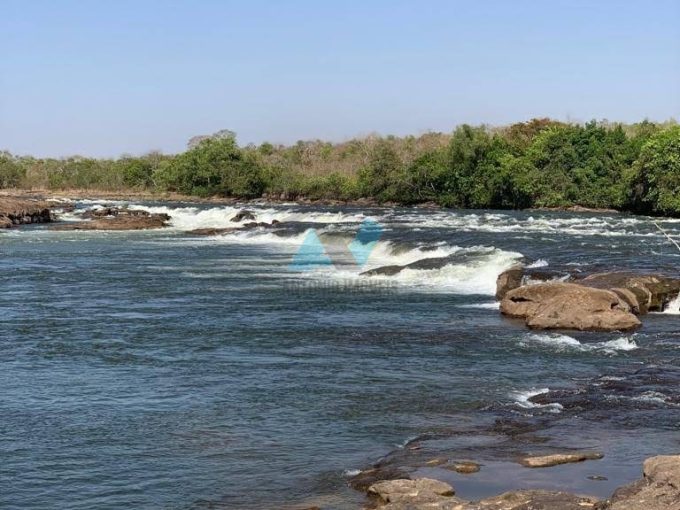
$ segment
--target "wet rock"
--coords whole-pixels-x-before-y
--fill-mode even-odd
[[[93,209],[87,211],[83,213],[82,218],[100,218],[110,216],[117,216],[121,211],[121,209],[116,207],[103,207],[99,208]]]
[[[444,457],[438,457],[426,461],[424,466],[432,466],[430,467],[440,466],[448,463],[448,459]]]
[[[210,236],[221,235],[231,233],[239,229],[233,228],[201,228],[200,229],[196,229],[186,232],[190,235],[205,236]]]
[[[498,277],[496,283],[496,293],[495,295],[497,300],[502,300],[508,292],[521,286],[523,282],[524,270],[522,266],[513,266],[513,267],[501,273]]]
[[[603,289],[623,289],[635,296],[641,314],[650,311],[662,311],[664,307],[680,293],[680,279],[657,275],[641,275],[628,272],[609,272],[592,274],[577,282],[585,286]]]
[[[454,463],[443,466],[446,469],[462,474],[472,474],[480,471],[480,465],[473,462],[465,461],[463,462]]]
[[[599,475],[591,475],[587,476],[587,479],[595,481],[607,481],[608,479],[607,477]]]
[[[546,283],[520,287],[507,293],[500,304],[501,313],[508,316],[524,318],[529,327],[537,329],[569,329],[599,331],[631,330],[641,325],[640,321],[631,311],[630,306],[612,291],[587,287],[570,283]]]
[[[50,204],[34,200],[24,199],[18,199],[6,197],[0,197],[0,228],[10,228],[17,225],[37,223],[46,223],[52,221],[52,216],[50,208]]]
[[[372,468],[361,471],[360,473],[350,478],[348,482],[350,486],[356,490],[365,491],[374,484],[381,481],[399,479],[410,479],[409,474],[404,470],[392,465],[377,465]]]
[[[596,452],[576,452],[578,453],[556,454],[540,456],[532,456],[526,457],[520,460],[520,464],[526,467],[535,468],[556,466],[561,464],[581,462],[588,460],[597,460],[603,458],[603,454]]]
[[[240,211],[236,213],[236,215],[229,221],[236,222],[241,222],[245,220],[252,221],[256,219],[256,218],[253,212],[246,210],[240,210]]]

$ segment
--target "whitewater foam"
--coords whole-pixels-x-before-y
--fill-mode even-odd
[[[601,352],[607,354],[615,354],[622,351],[631,351],[639,348],[632,337],[621,337],[610,341],[591,343],[582,343],[578,340],[568,335],[560,334],[527,334],[519,344],[525,347],[537,344],[548,347],[558,352]]]
[[[680,293],[677,297],[667,304],[662,313],[665,314],[680,315]]]
[[[243,210],[243,207],[225,206],[207,208],[185,207],[152,206],[133,204],[128,207],[134,210],[143,210],[153,213],[160,213],[170,215],[170,227],[178,230],[187,231],[202,228],[239,228],[245,222],[238,222],[232,221],[238,212]],[[323,224],[346,223],[358,223],[364,220],[365,216],[361,213],[355,214],[336,212],[315,211],[303,212],[284,209],[264,208],[247,206],[247,210],[253,213],[257,222],[271,223],[275,220],[280,222],[315,223]]]
[[[558,413],[563,410],[563,406],[558,403],[539,404],[530,401],[530,398],[550,392],[549,388],[545,388],[537,389],[533,388],[530,390],[513,392],[511,395],[516,405],[524,409],[543,409],[553,413]]]

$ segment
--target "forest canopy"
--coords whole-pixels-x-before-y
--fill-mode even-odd
[[[565,123],[548,119],[536,119],[503,127],[461,125],[451,133],[427,133],[420,136],[371,136],[339,143],[304,141],[288,146],[270,144],[239,146],[233,132],[225,130],[212,135],[192,138],[186,151],[176,155],[153,153],[137,157],[127,156],[112,160],[81,157],[37,158],[0,152],[0,188],[44,189],[49,190],[85,189],[112,191],[135,190],[157,192],[175,192],[203,197],[216,195],[247,199],[253,198],[354,200],[364,198],[380,202],[407,205],[429,202],[452,208],[511,208],[579,206],[616,209],[655,215],[680,215],[680,127],[674,121],[661,124],[646,121],[627,125],[592,121],[585,124]]]

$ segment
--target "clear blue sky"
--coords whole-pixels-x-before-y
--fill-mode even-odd
[[[182,151],[189,137],[228,128],[237,132],[240,143],[268,141],[286,143],[302,139],[322,138],[337,141],[372,132],[384,134],[417,134],[428,130],[447,131],[460,122],[502,124],[542,116],[581,121],[593,118],[626,121],[680,117],[680,0],[469,1],[305,0],[292,1],[168,0],[65,1],[0,0],[0,149],[43,156],[140,154],[149,150]]]

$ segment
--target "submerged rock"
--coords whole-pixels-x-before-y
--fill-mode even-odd
[[[442,467],[449,470],[454,471],[461,474],[471,474],[476,473],[480,471],[480,465],[474,462],[465,461],[463,462],[454,463],[443,466]]]
[[[529,327],[537,329],[569,329],[599,331],[631,330],[641,325],[640,321],[631,311],[631,306],[612,291],[587,287],[570,283],[544,283],[546,284],[527,285],[508,292],[501,302],[500,309],[503,314],[512,317],[524,318]]]
[[[256,219],[255,214],[248,210],[240,210],[240,211],[236,213],[236,215],[229,221],[234,222],[240,222],[246,220],[247,220],[251,221]]]
[[[549,467],[569,463],[582,462],[588,460],[598,460],[603,458],[603,454],[596,452],[577,452],[579,453],[557,454],[538,456],[532,456],[521,459],[520,462],[523,466],[532,468]]]

